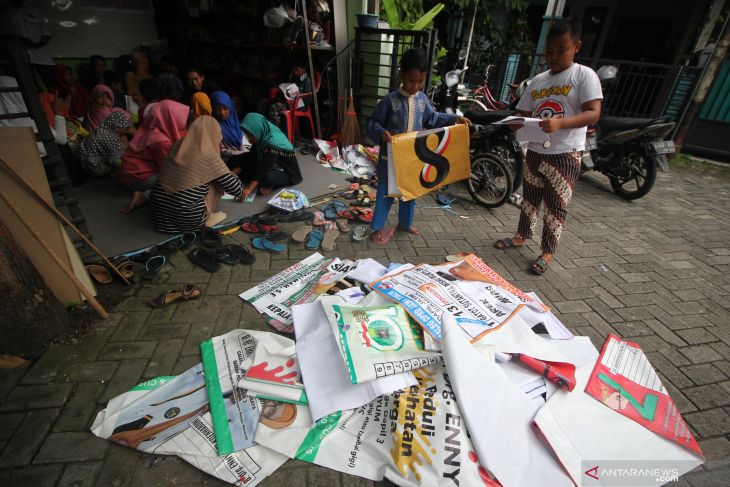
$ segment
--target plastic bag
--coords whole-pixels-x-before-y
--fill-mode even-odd
[[[265,26],[271,28],[280,28],[284,26],[288,20],[290,20],[286,10],[281,4],[280,6],[272,8],[266,11],[263,17],[263,21]]]

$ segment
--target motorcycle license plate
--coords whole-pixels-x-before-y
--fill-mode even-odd
[[[655,155],[675,153],[676,151],[674,142],[671,140],[663,141],[651,142],[646,145],[646,149],[647,155]]]

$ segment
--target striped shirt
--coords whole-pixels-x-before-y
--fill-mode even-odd
[[[158,231],[166,233],[178,233],[200,229],[204,225],[206,218],[206,207],[205,200],[210,184],[214,184],[227,193],[236,196],[241,195],[243,189],[239,178],[231,173],[227,173],[210,182],[196,187],[172,193],[164,192],[158,181],[152,190],[150,199],[155,215],[155,226]]]

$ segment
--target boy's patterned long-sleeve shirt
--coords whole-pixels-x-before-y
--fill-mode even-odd
[[[389,131],[392,135],[446,126],[454,124],[456,120],[456,115],[436,112],[427,96],[421,91],[414,95],[410,95],[401,88],[390,93],[378,103],[373,112],[366,122],[367,133],[374,143],[381,144],[381,154],[385,153],[381,138],[384,131]]]

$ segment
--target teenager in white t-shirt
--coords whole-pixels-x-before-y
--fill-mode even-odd
[[[494,246],[499,249],[522,246],[531,237],[537,222],[540,203],[544,203],[543,231],[541,244],[542,254],[532,264],[529,270],[542,275],[553,258],[564,226],[567,209],[576,180],[580,173],[582,152],[585,144],[586,127],[597,123],[600,117],[602,93],[599,78],[592,69],[574,62],[574,58],[581,46],[579,27],[569,18],[559,20],[550,29],[546,38],[545,57],[550,69],[534,77],[516,107],[522,115],[542,118],[540,126],[546,134],[546,143],[530,142],[527,153],[523,200],[517,232],[513,238],[499,239]]]

